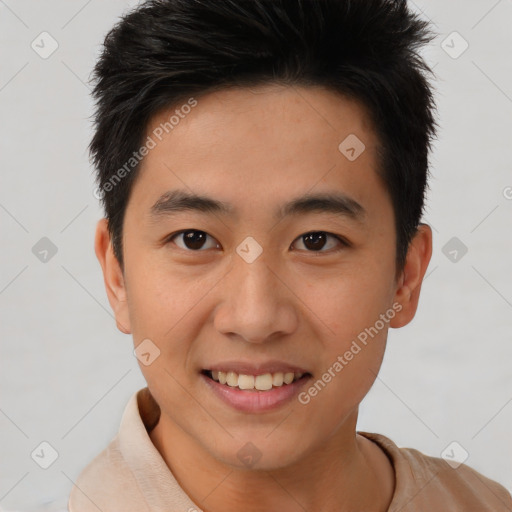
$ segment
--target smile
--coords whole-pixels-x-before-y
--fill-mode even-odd
[[[244,373],[238,373],[231,370],[227,371],[217,370],[204,370],[200,372],[201,379],[210,393],[226,405],[241,412],[254,414],[270,412],[291,403],[312,376],[311,373],[284,371],[259,370],[246,368]]]

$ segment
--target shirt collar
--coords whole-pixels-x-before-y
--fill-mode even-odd
[[[123,414],[118,435],[119,448],[127,464],[134,475],[145,500],[151,511],[164,511],[168,512],[170,504],[178,511],[199,510],[193,502],[179,485],[161,455],[153,444],[149,436],[150,431],[158,421],[160,410],[149,391],[147,387],[140,390],[133,395],[127,405]]]

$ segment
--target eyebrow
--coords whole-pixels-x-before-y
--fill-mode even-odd
[[[287,216],[304,215],[311,213],[333,213],[357,222],[362,223],[366,216],[366,211],[362,205],[352,198],[342,193],[328,193],[306,194],[296,198],[278,208],[274,214],[274,220],[281,220]],[[205,196],[178,189],[164,193],[150,209],[150,218],[155,221],[159,218],[173,215],[185,211],[195,211],[201,213],[216,215],[232,216],[237,217],[235,208],[230,204]]]

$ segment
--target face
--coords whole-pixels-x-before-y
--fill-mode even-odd
[[[151,121],[147,133],[156,143],[146,156],[130,197],[124,222],[124,274],[109,295],[119,326],[150,354],[140,366],[149,387],[161,409],[161,422],[186,434],[187,440],[217,461],[243,468],[240,449],[250,442],[260,457],[258,468],[281,468],[321,449],[327,439],[353,435],[358,406],[376,378],[383,357],[388,328],[405,322],[409,290],[395,273],[396,241],[393,208],[388,194],[376,171],[376,136],[363,107],[320,87],[297,88],[267,86],[254,89],[236,89],[207,94],[163,137],[161,127],[175,110],[162,112]],[[186,200],[184,195],[194,195],[211,201]]]

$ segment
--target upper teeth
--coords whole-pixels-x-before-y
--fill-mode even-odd
[[[273,387],[279,387],[285,384],[289,384],[303,376],[303,373],[297,373],[289,372],[285,373],[281,372],[271,373],[255,376],[251,375],[239,374],[232,372],[212,371],[211,373],[213,380],[220,382],[222,384],[226,384],[232,387],[237,387],[243,390],[249,390],[254,389],[262,391],[269,390]]]

